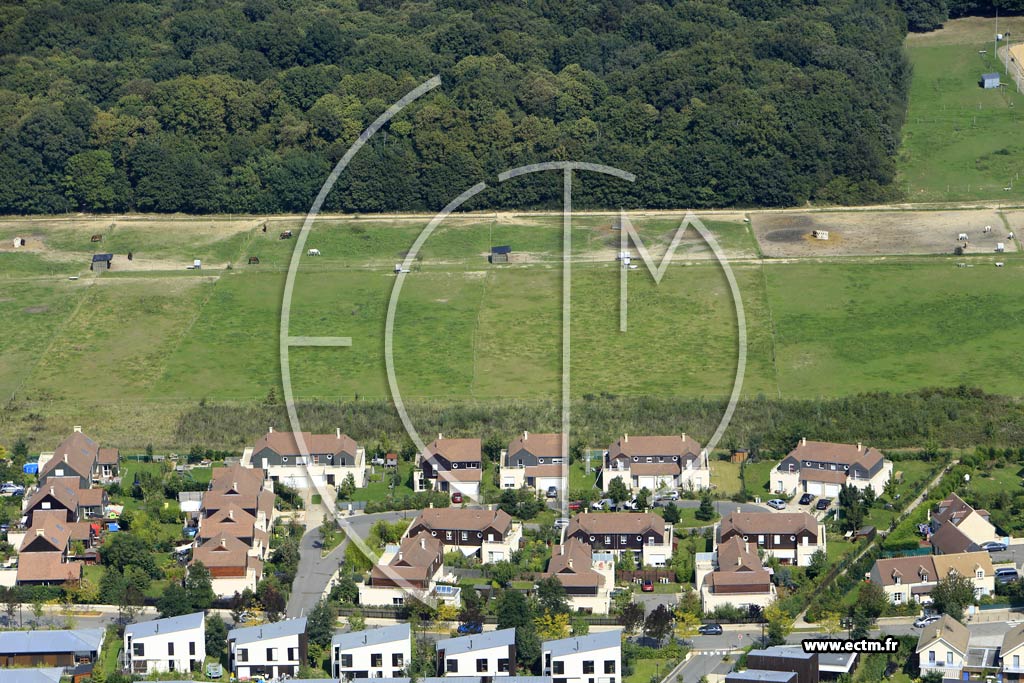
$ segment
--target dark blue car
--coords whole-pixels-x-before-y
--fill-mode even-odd
[[[457,632],[461,635],[470,635],[482,633],[482,623],[478,622],[469,622],[458,625]]]

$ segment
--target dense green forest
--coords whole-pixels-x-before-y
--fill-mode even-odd
[[[25,0],[0,6],[0,213],[54,213],[70,211],[305,212],[327,174],[361,130],[389,104],[434,73],[442,75],[444,86],[408,109],[359,154],[326,203],[328,211],[438,210],[456,192],[511,166],[554,159],[598,161],[636,172],[637,184],[587,178],[580,203],[592,206],[703,207],[734,205],[792,205],[812,201],[859,203],[889,199],[910,72],[901,48],[908,21],[897,0],[413,0],[67,0]],[[561,196],[557,178],[536,176],[504,185],[486,196],[487,204],[517,208],[553,206]]]

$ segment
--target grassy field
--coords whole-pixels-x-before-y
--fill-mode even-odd
[[[72,220],[0,222],[0,234],[31,234],[32,251],[0,252],[3,263],[13,263],[0,302],[5,328],[0,338],[0,397],[15,399],[23,414],[43,414],[61,434],[72,424],[88,424],[102,436],[106,425],[115,423],[119,434],[151,434],[130,447],[141,447],[151,439],[175,449],[192,445],[166,443],[180,410],[202,400],[251,403],[280,388],[279,327],[286,268],[294,242],[276,239],[281,227],[298,227],[294,219],[272,221],[266,234],[256,221],[157,221],[150,231],[140,219],[110,228]],[[1024,360],[1012,351],[1024,325],[1017,294],[1024,284],[1024,259],[1006,253],[1006,268],[990,268],[991,254],[973,257],[974,268],[955,268],[953,256],[761,260],[748,224],[720,220],[707,222],[729,254],[744,303],[748,340],[744,395],[802,398],[964,383],[1017,396]],[[557,217],[483,217],[458,217],[428,240],[407,278],[396,310],[394,352],[397,383],[407,400],[550,400],[560,395],[561,233]],[[727,281],[700,241],[686,238],[671,268],[657,286],[643,267],[629,272],[629,329],[619,333],[618,233],[607,216],[579,216],[574,224],[571,372],[573,397],[596,394],[722,397],[730,392],[736,361],[736,320]],[[319,224],[309,239],[324,256],[304,259],[292,299],[291,335],[352,336],[352,348],[292,348],[289,355],[294,393],[299,398],[353,399],[390,397],[384,366],[384,318],[394,282],[393,264],[404,256],[425,221],[352,219]],[[638,217],[636,226],[657,259],[673,238],[679,217]],[[113,271],[88,272],[89,232],[103,231],[102,249],[134,248],[137,260],[116,259]],[[489,245],[509,243],[521,261],[503,266],[486,263]],[[714,479],[727,494],[739,483],[725,462]],[[218,270],[188,271],[183,266],[196,254],[218,264]],[[748,488],[757,496],[766,478],[756,467],[748,473]],[[0,440],[18,432],[17,424],[0,422]],[[260,265],[245,265],[248,255],[259,255]],[[181,244],[167,236],[180,228]]]
[[[981,73],[1004,72],[1003,65],[994,58],[992,39],[995,33],[993,19],[973,18],[948,22],[945,29],[933,33],[908,36],[907,53],[914,68],[907,115],[899,157],[899,182],[909,201],[921,202],[989,199],[1020,202],[1024,197],[1024,183],[1019,183],[1019,175],[1024,169],[1024,144],[1019,133],[1024,116],[1024,96],[1018,94],[1011,79],[1003,74],[1005,88],[983,90],[979,84]],[[1000,19],[1000,30],[1016,36],[1024,29],[1024,19],[1015,17]]]

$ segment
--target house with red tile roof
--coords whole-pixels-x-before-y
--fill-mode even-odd
[[[525,430],[520,436],[513,440],[501,454],[500,484],[503,489],[529,488],[546,495],[553,488],[557,496],[567,490],[569,463],[567,452],[568,444],[563,442],[563,435],[559,433],[549,433],[533,434]]]
[[[481,439],[476,438],[447,438],[438,433],[438,438],[426,446],[426,450],[417,456],[416,469],[414,475],[416,490],[434,490],[448,492],[457,492],[469,497],[478,498],[483,474],[482,449]]]
[[[625,434],[609,446],[606,452],[601,477],[603,490],[607,492],[613,480],[619,477],[631,492],[637,493],[644,488],[655,494],[659,491],[680,489],[698,490],[710,486],[710,472],[707,453],[696,440],[684,433],[678,435],[660,436],[632,436]]]
[[[351,474],[357,488],[365,487],[366,479],[365,449],[338,428],[334,434],[313,434],[309,432],[279,432],[272,428],[251,447],[244,450],[242,460],[243,466],[263,470],[270,481],[280,481],[292,488],[303,489],[321,486],[338,486]]]
[[[879,496],[892,475],[893,465],[879,450],[860,444],[846,444],[812,441],[803,438],[771,472],[770,487],[773,492],[790,496],[807,493],[828,498],[835,498],[844,484],[860,489],[871,488]]]

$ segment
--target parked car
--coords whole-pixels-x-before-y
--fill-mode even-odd
[[[451,503],[461,504],[463,501],[463,496],[461,492],[456,491],[452,494],[451,499]]]
[[[675,501],[679,500],[679,492],[675,490],[671,490],[662,492],[654,496],[654,501]]]
[[[808,505],[814,500],[815,496],[809,493],[805,493],[800,497],[799,502],[800,505]]]
[[[927,626],[940,620],[940,617],[936,615],[927,615],[920,617],[913,622],[913,628],[923,628]]]
[[[17,495],[19,496],[24,495],[25,490],[23,486],[10,482],[5,482],[0,488],[0,494],[9,495]]]
[[[984,550],[990,552],[999,552],[1007,550],[1007,545],[1004,543],[996,541],[990,541],[983,543],[980,547]]]
[[[460,635],[470,635],[482,633],[482,622],[466,622],[468,623],[463,623],[458,626],[457,631]]]
[[[1011,583],[1018,580],[1020,576],[1015,568],[1000,568],[995,571],[995,580],[1000,583],[1003,584]]]
[[[637,511],[638,505],[635,497],[629,500],[621,502],[618,507],[621,509]]]
[[[782,510],[786,508],[786,502],[781,499],[772,499],[767,501],[767,505],[772,508],[778,510]]]
[[[610,598],[614,600],[617,596],[622,594],[629,593],[629,589],[623,588],[615,588],[610,593]]]
[[[722,626],[717,623],[711,623],[707,624],[702,624],[697,630],[700,635],[722,635],[724,631]]]
[[[654,592],[654,586],[652,581],[646,578],[641,585],[642,592],[650,593]]]
[[[568,503],[568,509],[571,511],[580,511],[583,506],[583,501],[572,501]]]
[[[818,510],[827,510],[831,504],[831,500],[826,498],[821,498],[823,499],[819,499],[815,507]]]
[[[565,528],[569,526],[570,520],[567,518],[559,518],[554,521],[554,529],[560,529]]]
[[[384,465],[385,463],[385,459],[383,458],[378,456],[371,459],[371,464],[374,465]]]
[[[611,499],[601,499],[593,502],[590,506],[592,510],[603,510],[614,504]]]
[[[206,666],[206,677],[213,679],[220,679],[223,675],[223,669],[221,663],[211,663]]]
[[[556,498],[558,494],[557,486],[550,486],[547,488],[546,495],[547,498]]]

